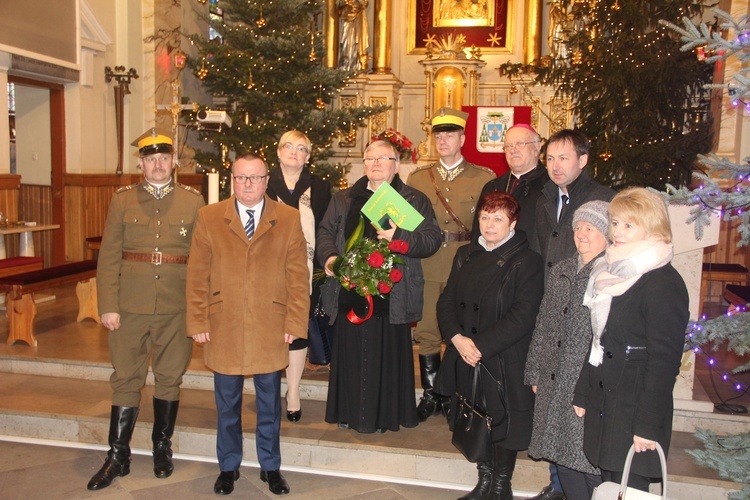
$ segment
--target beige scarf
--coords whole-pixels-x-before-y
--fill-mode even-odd
[[[591,321],[593,333],[592,345],[589,363],[595,366],[601,365],[603,358],[603,350],[601,339],[609,315],[612,297],[624,294],[643,274],[666,265],[672,260],[673,252],[673,245],[661,241],[644,240],[618,246],[613,245],[607,248],[605,255],[596,260],[593,266],[584,297],[583,304],[591,310]]]

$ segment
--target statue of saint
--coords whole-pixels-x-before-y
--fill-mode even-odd
[[[365,72],[368,68],[368,56],[367,49],[369,48],[368,27],[365,9],[368,5],[368,0],[337,0],[338,11],[340,18],[340,40],[338,68],[350,71]]]

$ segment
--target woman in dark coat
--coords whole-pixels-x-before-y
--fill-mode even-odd
[[[608,202],[596,200],[585,203],[575,211],[572,223],[575,242],[578,256],[563,260],[552,267],[547,278],[543,301],[538,315],[526,366],[525,380],[536,394],[532,435],[528,453],[533,458],[548,460],[556,465],[565,497],[572,500],[591,498],[594,488],[601,483],[600,471],[589,462],[583,451],[583,422],[575,413],[572,404],[574,389],[591,344],[592,334],[589,309],[583,305],[583,298],[595,259],[602,255],[608,244]]]
[[[310,158],[312,143],[305,134],[296,130],[286,131],[280,138],[277,151],[279,160],[279,168],[271,169],[266,192],[271,199],[291,206],[299,210],[304,233],[307,244],[308,264],[311,278],[314,270],[323,268],[314,258],[316,234],[318,226],[327,208],[331,198],[331,187],[330,183],[312,174],[304,167]],[[287,419],[293,422],[300,421],[302,414],[299,387],[305,364],[309,343],[308,339],[297,339],[290,345],[289,364],[286,370],[287,390],[286,400],[287,406]],[[310,315],[312,321],[318,320],[313,314],[319,295],[319,287],[315,286],[311,291],[311,306]]]
[[[365,224],[364,237],[407,241],[409,248],[403,257],[404,263],[396,266],[404,276],[383,299],[373,295],[373,315],[361,324],[354,324],[346,316],[352,308],[361,318],[367,312],[365,299],[352,290],[344,290],[336,279],[327,279],[322,291],[324,308],[334,323],[334,340],[325,421],[364,433],[398,431],[400,427],[414,427],[418,424],[415,400],[414,367],[410,324],[421,319],[424,280],[420,260],[435,253],[440,246],[441,236],[430,201],[423,193],[404,184],[397,174],[399,166],[398,155],[391,144],[376,140],[365,149],[364,164],[366,177],[361,178],[349,189],[335,194],[320,226],[316,252],[329,277],[334,275],[332,267],[338,255],[344,254],[345,243],[357,227],[363,206],[382,183],[387,182],[423,216],[424,220],[412,232],[396,226],[378,231],[369,224]]]
[[[478,485],[464,499],[512,499],[511,480],[515,466],[517,451],[526,449],[530,441],[534,394],[523,380],[527,354],[543,292],[544,271],[541,257],[530,249],[525,233],[514,230],[519,215],[519,205],[516,199],[507,193],[495,191],[482,196],[479,203],[479,225],[481,235],[468,245],[459,248],[445,289],[438,302],[438,320],[441,332],[448,346],[438,378],[439,393],[453,394],[455,407],[455,392],[470,395],[473,367],[480,361],[486,366],[495,379],[502,382],[509,415],[509,426],[506,434],[500,425],[493,428],[493,453],[492,462],[478,462]],[[488,411],[493,417],[493,424],[500,424],[502,407],[496,388],[484,383],[482,388]]]
[[[627,485],[648,492],[650,478],[662,477],[659,458],[655,450],[657,441],[668,454],[673,416],[673,387],[680,368],[685,331],[689,318],[687,290],[681,277],[670,263],[673,254],[670,225],[666,205],[660,196],[643,188],[630,188],[619,193],[612,200],[609,209],[610,237],[613,244],[594,265],[583,302],[591,309],[593,337],[589,355],[578,381],[573,402],[577,414],[584,417],[584,451],[591,463],[601,469],[603,481],[621,482],[625,459],[631,444],[636,451]]]

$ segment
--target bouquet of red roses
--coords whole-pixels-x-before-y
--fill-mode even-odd
[[[408,242],[401,240],[394,240],[390,242],[384,239],[376,240],[362,237],[348,245],[348,249],[345,254],[340,256],[335,260],[332,268],[337,279],[346,290],[354,290],[360,295],[367,299],[369,308],[367,316],[363,319],[357,317],[352,310],[347,316],[354,324],[359,324],[370,318],[372,314],[372,295],[383,297],[391,291],[394,285],[402,279],[403,273],[394,266],[404,263],[403,259],[395,254],[405,254],[408,250]]]

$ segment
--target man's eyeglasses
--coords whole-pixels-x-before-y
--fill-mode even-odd
[[[365,165],[372,165],[378,163],[383,163],[389,160],[394,161],[398,159],[394,157],[381,156],[374,158],[364,158],[363,160]]]
[[[297,151],[302,153],[306,153],[308,152],[306,147],[301,145],[295,147],[292,143],[288,143],[284,145],[283,144],[283,148],[289,151],[292,151],[296,149]]]
[[[268,177],[268,175],[253,175],[249,176],[243,175],[232,175],[234,181],[240,184],[245,184],[249,180],[251,184],[258,184],[262,182],[264,178]]]
[[[506,143],[503,146],[505,150],[507,150],[520,149],[529,144],[534,144],[540,142],[538,141],[530,141],[526,142]]]

